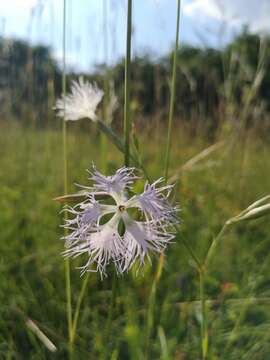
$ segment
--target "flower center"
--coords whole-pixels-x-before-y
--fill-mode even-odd
[[[121,213],[125,211],[126,207],[123,205],[119,205],[119,207],[118,208]]]

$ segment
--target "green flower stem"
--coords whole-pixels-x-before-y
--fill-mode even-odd
[[[119,138],[115,132],[107,125],[105,121],[99,120],[98,119],[97,123],[100,131],[104,133],[119,150],[124,153],[125,149],[123,141]]]
[[[126,58],[125,75],[125,99],[124,122],[124,142],[118,137],[108,125],[105,121],[99,120],[97,121],[100,131],[110,139],[115,145],[125,156],[125,165],[129,166],[130,158],[143,172],[146,177],[150,182],[150,179],[143,164],[139,161],[138,157],[130,153],[130,84],[130,65],[131,43],[131,31],[132,9],[132,1],[130,0],[128,2],[127,36]],[[75,339],[78,319],[81,305],[85,292],[88,279],[89,278],[85,278],[83,283],[77,304],[75,312],[73,325],[70,333],[72,344]],[[107,326],[106,333],[110,333],[111,324],[112,320],[112,314],[115,295],[115,278],[113,282],[112,296],[109,313]]]
[[[67,195],[68,191],[68,186],[67,163],[67,131],[65,117],[65,107],[66,85],[66,0],[63,0],[63,60],[62,83],[62,89],[64,105],[64,119],[62,124],[63,152],[63,161],[64,183],[64,195]],[[73,349],[71,340],[72,332],[72,316],[71,295],[71,291],[70,268],[70,263],[68,258],[65,262],[65,275],[66,293],[67,309],[66,307],[67,315],[68,329],[70,358],[72,357]],[[67,216],[67,211],[64,211],[64,218],[66,221],[68,214]],[[64,232],[64,236],[67,236],[67,230],[65,227]]]
[[[89,282],[90,273],[88,272],[85,276],[83,280],[82,285],[79,296],[77,302],[75,311],[74,316],[72,330],[71,339],[72,343],[74,343],[76,335],[77,325],[80,311],[82,302],[83,299],[87,288],[88,280]]]
[[[167,145],[165,159],[165,169],[164,176],[165,182],[167,185],[168,180],[168,176],[169,160],[170,156],[171,140],[172,125],[174,110],[175,95],[176,75],[177,54],[178,50],[179,37],[180,17],[181,2],[182,1],[178,0],[177,7],[177,18],[176,27],[175,42],[175,46],[173,62],[173,69],[171,83],[170,105],[169,113],[168,128],[167,141]],[[163,255],[162,253],[160,257],[160,262],[161,262]]]
[[[107,0],[103,0],[103,34],[104,56],[104,80],[103,84],[104,88],[103,107],[103,118],[108,119],[107,121],[108,126],[109,124],[108,112],[109,100],[109,82],[108,59],[108,45],[107,18]],[[106,136],[102,133],[101,136],[100,146],[101,168],[104,173],[106,173],[107,164],[108,150],[108,144]]]
[[[103,132],[120,151],[125,154],[125,145],[122,140],[118,137],[110,127],[106,125],[105,121],[99,120],[97,122],[99,128],[101,132]],[[146,169],[142,163],[138,158],[138,156],[136,156],[129,152],[129,158],[133,161],[136,166],[142,170],[147,180],[151,182],[151,178],[148,174]]]
[[[116,283],[117,281],[115,271],[113,275],[112,287],[110,303],[109,308],[108,315],[105,327],[105,339],[106,345],[104,348],[104,357],[105,359],[109,358],[110,348],[109,344],[110,342],[111,332],[113,316],[113,311],[115,303],[116,293]]]
[[[132,0],[128,0],[127,24],[127,30],[126,47],[125,70],[125,93],[124,116],[124,128],[125,150],[125,166],[129,166],[130,156],[130,99],[130,73],[131,51],[131,44],[132,22]]]
[[[146,321],[145,348],[145,354],[144,358],[145,360],[149,359],[150,341],[152,329],[154,321],[154,314],[156,295],[156,291],[158,279],[155,277],[154,281],[153,281],[149,298],[148,309],[147,314]]]
[[[208,250],[204,261],[201,267],[198,268],[200,284],[200,290],[201,312],[202,317],[201,326],[201,339],[202,355],[202,359],[205,360],[207,359],[208,351],[208,324],[206,307],[205,300],[205,289],[204,280],[205,272],[207,271],[207,267],[217,245],[227,228],[231,224],[230,220],[225,223],[220,231],[214,239],[211,244]]]
[[[202,317],[201,322],[201,339],[202,355],[202,359],[205,360],[207,359],[208,347],[208,337],[207,316],[205,298],[204,273],[205,274],[206,269],[204,264],[201,264],[201,262],[188,243],[185,239],[186,238],[181,237],[183,244],[193,260],[195,261],[197,271],[199,275],[200,291],[201,313]]]
[[[125,66],[125,88],[124,121],[124,144],[110,128],[103,121],[99,121],[98,124],[101,131],[107,135],[118,148],[118,149],[124,153],[124,162],[125,166],[129,166],[131,157],[130,154],[130,70],[131,48],[131,41],[132,19],[132,0],[128,0],[127,23],[126,53]],[[116,277],[114,273],[111,297],[107,322],[105,332],[105,337],[107,344],[105,351],[105,360],[108,356],[108,342],[109,342],[112,324],[113,312],[115,302],[116,292]],[[137,159],[134,159],[136,164],[138,163]]]
[[[147,360],[149,357],[150,344],[150,340],[152,329],[154,322],[154,314],[156,299],[156,294],[157,286],[161,276],[164,260],[164,256],[161,256],[159,260],[157,269],[154,280],[152,284],[150,295],[149,297],[148,308],[146,316],[146,329],[145,333],[146,333],[145,337],[146,341],[145,342],[145,360]]]
[[[201,323],[201,337],[202,355],[202,359],[205,360],[207,359],[208,349],[208,335],[207,316],[205,298],[204,278],[204,270],[203,270],[199,272],[200,291],[201,311],[202,316]]]
[[[167,146],[165,158],[165,174],[164,172],[165,184],[168,180],[168,172],[170,152],[171,140],[172,122],[174,109],[175,93],[176,67],[179,36],[180,12],[180,7],[182,1],[178,0],[177,11],[176,37],[175,42],[175,47],[173,63],[173,70],[171,84],[171,91],[169,117],[168,125]],[[156,300],[156,291],[159,280],[162,272],[164,260],[164,256],[162,253],[159,258],[157,270],[152,284],[149,298],[147,316],[146,342],[145,349],[145,359],[148,359],[149,353],[149,346],[152,329],[154,322],[154,316]]]
[[[210,259],[211,258],[214,251],[218,243],[226,230],[231,223],[228,220],[223,226],[219,233],[218,234],[214,239],[211,244],[207,252],[204,262],[203,267],[206,269]]]
[[[168,176],[168,171],[170,158],[171,140],[172,125],[173,121],[174,109],[175,96],[176,78],[176,70],[177,60],[178,50],[179,36],[180,18],[180,14],[181,2],[182,1],[178,0],[177,11],[177,19],[176,30],[175,45],[173,61],[173,67],[171,83],[170,103],[169,114],[168,126],[167,141],[167,145],[165,159],[165,170],[164,175],[165,181],[167,184]]]

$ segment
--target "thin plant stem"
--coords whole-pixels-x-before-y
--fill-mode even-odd
[[[90,273],[88,272],[85,276],[83,280],[82,285],[79,296],[77,301],[76,308],[74,314],[72,330],[72,334],[71,339],[72,343],[74,343],[76,335],[77,325],[81,307],[82,301],[84,297],[87,288],[88,280],[89,282]]]
[[[180,16],[181,0],[178,0],[177,11],[177,22],[176,27],[175,46],[173,60],[173,66],[171,83],[170,90],[170,101],[169,114],[168,125],[167,142],[165,160],[165,169],[164,174],[165,182],[167,182],[168,178],[168,171],[170,158],[171,142],[172,125],[173,121],[174,109],[175,96],[176,78],[176,69],[178,53],[179,33],[180,20]]]
[[[124,160],[125,162],[125,166],[129,166],[130,158],[130,127],[131,129],[130,122],[130,73],[131,51],[131,44],[132,22],[132,0],[128,0],[127,23],[127,28],[126,47],[125,70],[125,93],[124,116],[124,126],[125,152],[125,156]]]
[[[205,300],[205,287],[204,282],[205,272],[207,271],[207,267],[217,245],[227,228],[231,223],[229,219],[223,226],[220,231],[214,239],[211,244],[208,250],[202,265],[198,270],[199,274],[200,290],[201,312],[202,317],[201,322],[201,339],[202,355],[202,359],[205,360],[207,359],[208,349],[208,333],[207,314]]]
[[[104,38],[103,36],[104,54],[104,88],[103,111],[103,118],[106,119],[106,120],[108,126],[110,120],[108,116],[109,94],[109,83],[108,60],[108,45],[107,18],[107,0],[103,0],[103,32]],[[102,171],[106,172],[107,164],[108,146],[108,142],[106,137],[102,132],[101,135],[100,151],[101,157],[101,165]]]
[[[168,174],[169,160],[170,154],[171,140],[172,124],[174,109],[175,95],[176,73],[177,56],[179,39],[180,16],[181,2],[181,0],[178,0],[177,7],[177,16],[176,27],[175,42],[175,46],[173,62],[173,69],[171,83],[170,103],[169,116],[168,124],[167,145],[165,159],[165,171],[164,175],[165,183],[166,185],[168,181]],[[164,256],[162,253],[160,256],[160,262]]]
[[[168,124],[167,143],[165,159],[165,169],[164,176],[165,182],[167,185],[168,179],[168,172],[170,155],[171,141],[172,124],[173,120],[174,110],[175,95],[176,77],[176,70],[178,50],[179,36],[180,18],[181,0],[178,0],[177,7],[177,19],[176,24],[175,45],[173,61],[173,67],[171,83],[170,92],[170,102],[169,117]],[[163,259],[164,255],[162,254],[160,255],[160,259],[159,261],[163,263]]]
[[[150,339],[153,325],[154,319],[154,313],[155,305],[156,293],[157,281],[156,276],[155,278],[152,285],[149,300],[148,309],[146,321],[146,332],[145,336],[146,340],[145,347],[145,360],[147,360],[149,357],[150,343]]]
[[[202,355],[202,359],[205,360],[207,359],[208,347],[208,335],[207,316],[205,298],[205,292],[204,279],[206,267],[205,268],[205,263],[201,265],[201,262],[196,255],[186,240],[182,236],[182,241],[185,247],[190,255],[194,261],[195,262],[197,271],[199,275],[200,291],[201,313],[202,317],[201,322],[201,341]]]
[[[103,113],[104,119],[107,119],[107,124],[104,126],[108,126],[108,111],[109,82],[107,65],[108,59],[108,53],[107,48],[108,50],[107,31],[107,0],[103,0],[103,22],[104,44],[104,62],[105,66],[104,85],[104,102]],[[81,287],[74,314],[72,330],[71,339],[72,343],[74,343],[76,335],[78,321],[82,302],[85,295],[90,274],[88,272],[83,281]],[[106,173],[106,168],[107,148],[108,148],[106,132],[102,131],[101,134],[101,156],[102,170]]]
[[[208,347],[208,333],[207,320],[207,316],[205,298],[204,278],[204,270],[200,271],[199,272],[200,291],[201,311],[202,316],[201,323],[201,337],[202,355],[202,359],[205,360],[207,359]]]
[[[107,22],[108,24],[107,17],[108,19],[107,12],[107,0],[103,0],[103,32],[104,38],[103,36],[104,54],[104,102],[103,100],[104,108],[104,119],[106,119],[108,125],[111,119],[109,119],[108,114],[109,94],[109,80],[108,59],[108,35]]]
[[[176,65],[178,48],[179,36],[180,12],[180,7],[182,1],[178,0],[177,9],[177,18],[176,29],[175,46],[173,64],[173,68],[171,84],[170,103],[169,115],[168,126],[167,145],[165,159],[165,174],[164,172],[165,184],[168,180],[168,172],[170,152],[171,142],[172,121],[173,117],[175,96]],[[164,256],[162,253],[159,258],[157,271],[152,284],[149,299],[147,315],[146,343],[145,346],[145,359],[148,359],[149,355],[149,346],[152,328],[154,323],[154,316],[156,300],[156,291],[159,280],[162,272],[164,261]]]
[[[131,43],[132,21],[132,0],[128,0],[127,21],[127,28],[126,47],[125,70],[125,88],[124,121],[124,162],[125,166],[129,166],[130,160],[130,103],[130,73],[131,51]],[[106,340],[108,344],[112,325],[113,310],[116,294],[116,277],[114,273],[112,288],[112,291],[110,304],[107,322],[105,332]],[[108,131],[108,129],[103,126],[102,122],[99,122],[99,125],[102,130],[107,132],[108,136],[115,138],[112,131]],[[118,147],[121,148],[121,142],[115,139]],[[108,345],[105,351],[105,359],[107,358],[108,352]]]
[[[159,260],[157,269],[154,280],[152,284],[151,290],[149,298],[148,308],[146,322],[146,332],[145,339],[146,337],[145,348],[145,359],[148,359],[149,357],[150,341],[151,333],[154,321],[154,315],[156,299],[156,295],[157,285],[161,276],[163,267],[164,260],[164,256],[161,256]]]
[[[100,131],[104,133],[119,150],[124,154],[125,154],[125,145],[123,141],[119,138],[111,128],[106,125],[105,121],[99,120],[97,122]],[[135,164],[139,168],[143,171],[144,175],[150,183],[151,179],[146,169],[143,164],[138,157],[138,154],[134,154],[130,152],[129,155],[129,159],[131,159]]]
[[[218,234],[214,239],[211,244],[207,252],[203,265],[204,268],[207,268],[207,266],[212,255],[219,241],[230,224],[230,221],[227,221],[223,226],[219,233]]]
[[[62,125],[62,131],[63,153],[63,162],[64,184],[64,194],[67,195],[68,191],[68,185],[67,162],[67,130],[65,116],[65,109],[66,87],[66,0],[63,0],[63,62],[62,67],[63,65],[62,76],[62,88],[64,107],[64,119]],[[72,317],[71,294],[71,289],[70,268],[70,264],[69,259],[66,259],[65,264],[65,273],[66,295],[66,303],[67,301],[66,308],[67,314],[68,330],[69,342],[70,358],[72,355],[72,344],[71,340],[72,332]],[[66,220],[68,215],[66,209],[64,212],[64,219]],[[64,236],[67,236],[68,231],[65,227],[64,232]]]
[[[111,298],[110,302],[108,315],[105,330],[105,336],[106,346],[104,347],[105,351],[105,355],[104,358],[106,359],[108,358],[108,354],[110,350],[109,344],[110,340],[111,329],[112,327],[113,311],[115,302],[116,292],[116,275],[114,272],[112,286]]]
[[[103,22],[104,44],[104,62],[105,66],[104,85],[104,102],[103,113],[104,119],[108,119],[108,104],[109,88],[108,81],[109,83],[108,75],[108,71],[107,67],[108,57],[107,25],[107,0],[103,0]],[[88,272],[83,280],[81,287],[74,314],[72,330],[71,339],[72,343],[74,343],[76,335],[78,321],[82,302],[86,291],[89,278],[90,274]],[[102,170],[106,173],[106,166],[107,150],[108,146],[107,145],[107,137],[105,132],[101,132],[101,156]],[[106,125],[108,126],[108,120]]]

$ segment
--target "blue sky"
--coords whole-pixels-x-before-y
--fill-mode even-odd
[[[111,63],[123,56],[125,49],[126,0],[67,0],[67,59],[68,67],[78,70],[91,70],[95,64],[103,62],[105,58]],[[231,39],[244,24],[249,24],[251,31],[270,31],[270,0],[182,0],[181,12],[180,41],[195,45],[202,45],[221,46]],[[26,39],[34,43],[43,43],[52,47],[54,56],[60,60],[62,56],[62,12],[63,0],[12,0],[0,2],[0,31],[1,35]],[[133,54],[148,52],[154,56],[160,56],[164,54],[171,48],[174,38],[177,0],[133,0]],[[107,40],[107,54],[103,47]],[[104,19],[106,19],[106,33],[104,29]]]

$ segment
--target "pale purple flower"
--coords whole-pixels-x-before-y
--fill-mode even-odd
[[[93,165],[93,171],[89,171],[90,175],[91,175],[90,180],[94,181],[94,190],[99,191],[103,191],[103,192],[111,194],[111,193],[118,194],[122,193],[126,188],[126,190],[131,189],[131,185],[133,184],[134,180],[138,180],[138,177],[134,175],[134,168],[129,168],[123,167],[117,170],[115,174],[111,176],[105,176],[96,170]]]
[[[146,183],[142,194],[137,195],[130,199],[130,203],[135,207],[139,208],[145,216],[147,220],[153,220],[160,223],[175,223],[176,219],[177,208],[171,206],[168,200],[168,198],[173,187],[173,185],[167,185],[158,187],[163,181],[162,177],[152,184]]]
[[[98,88],[96,84],[92,84],[88,81],[84,81],[83,77],[79,77],[79,81],[72,81],[71,89],[71,93],[64,96],[56,101],[56,105],[54,109],[57,110],[57,115],[65,120],[78,120],[84,118],[88,118],[96,122],[97,118],[95,113],[96,109],[102,98],[104,94],[102,90]]]
[[[142,194],[129,196],[134,182],[138,177],[134,174],[135,168],[119,168],[113,176],[104,176],[93,167],[90,172],[90,179],[94,184],[90,187],[84,187],[87,199],[73,207],[68,207],[67,210],[72,217],[63,225],[71,232],[65,238],[67,248],[64,256],[76,257],[85,254],[89,257],[85,265],[81,267],[82,273],[89,271],[100,271],[101,277],[106,275],[106,268],[110,261],[114,263],[117,273],[122,273],[129,270],[133,264],[138,262],[139,266],[143,265],[145,257],[149,257],[150,252],[162,253],[174,235],[174,226],[178,221],[176,216],[178,209],[170,204],[168,198],[172,186],[159,186],[162,180],[158,180],[152,184],[146,184]],[[133,218],[129,213],[129,209],[139,209],[139,217]],[[107,205],[104,201],[111,200]]]

